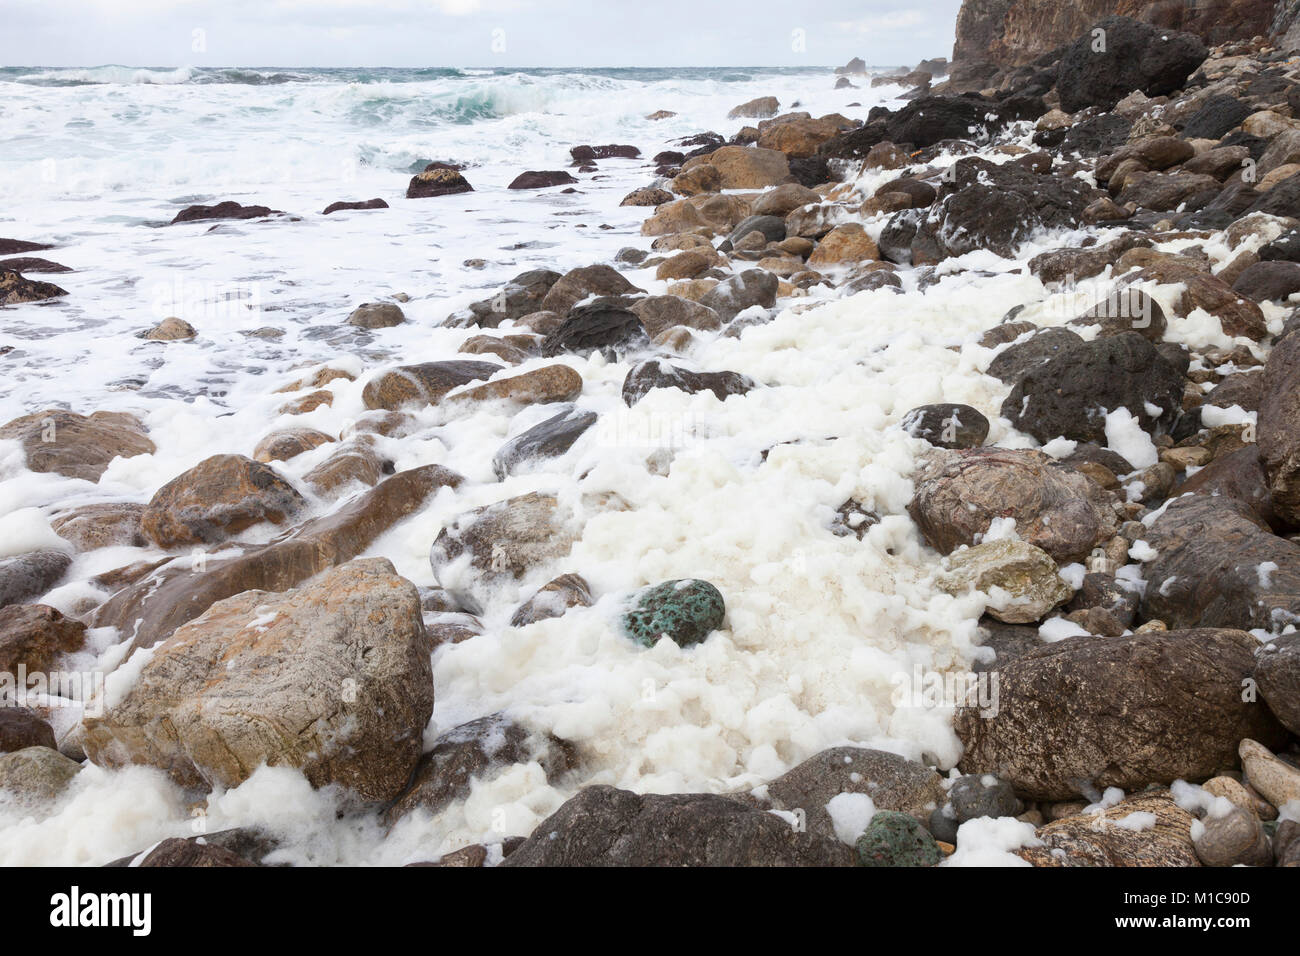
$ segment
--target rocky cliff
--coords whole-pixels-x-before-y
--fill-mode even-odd
[[[954,51],[954,77],[968,85],[980,83],[1001,69],[1027,64],[1082,35],[1096,21],[1111,14],[1121,14],[1162,27],[1190,31],[1212,45],[1238,39],[1285,33],[1300,16],[1300,2],[1293,0],[1086,0],[965,0],[958,15]]]

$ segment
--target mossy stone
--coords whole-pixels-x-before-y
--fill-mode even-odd
[[[647,647],[653,646],[662,637],[667,636],[681,646],[697,645],[722,624],[725,613],[724,599],[718,589],[708,582],[697,579],[681,579],[664,582],[642,592],[634,607],[623,616],[624,629],[632,639]]]
[[[879,811],[873,817],[866,830],[856,843],[860,863],[864,866],[905,867],[922,867],[936,865],[942,858],[942,853],[933,837],[910,814],[894,811]]]

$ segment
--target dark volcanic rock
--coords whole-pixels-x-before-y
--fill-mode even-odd
[[[1142,335],[1132,331],[1083,343],[1024,373],[1003,405],[1002,414],[1017,428],[1044,442],[1060,436],[1081,441],[1105,443],[1105,413],[1123,407],[1129,410],[1146,431],[1168,432],[1181,410],[1184,378]]]
[[[1185,123],[1181,134],[1188,139],[1220,139],[1242,123],[1244,119],[1255,111],[1250,105],[1230,95],[1217,95],[1209,98]]]
[[[627,158],[634,159],[640,157],[640,152],[637,147],[629,145],[611,144],[599,146],[583,145],[571,148],[570,153],[576,164],[583,164],[596,160],[611,158]]]
[[[611,349],[621,351],[648,344],[648,338],[638,316],[622,304],[625,300],[616,296],[604,296],[584,305],[572,308],[557,329],[545,337],[542,345],[542,354],[547,357],[553,357],[564,352],[587,354],[595,350]]]
[[[1258,302],[1269,300],[1281,301],[1300,291],[1300,262],[1276,261],[1261,261],[1247,267],[1232,285],[1233,290],[1241,295]]]
[[[582,434],[596,422],[598,417],[595,412],[577,410],[571,407],[565,411],[530,428],[506,442],[494,455],[493,467],[498,479],[503,480],[521,466],[531,461],[555,457],[564,454]]]
[[[233,201],[224,201],[215,205],[195,205],[187,207],[176,214],[170,224],[214,220],[238,220],[263,218],[275,215],[283,215],[280,211],[257,205],[245,206]]]
[[[606,786],[585,787],[538,826],[531,837],[505,859],[501,866],[838,866],[853,866],[854,851],[834,838],[800,831],[784,818],[730,798],[708,794],[640,795]]]
[[[674,388],[690,393],[710,390],[721,402],[731,395],[743,395],[755,387],[755,383],[746,376],[731,371],[709,372],[696,372],[650,359],[633,367],[625,378],[622,390],[623,401],[630,407],[638,402],[654,388]]]
[[[1083,795],[1097,796],[1106,786],[1138,791],[1151,783],[1170,784],[1176,779],[1203,780],[1222,768],[1236,766],[1238,742],[1247,737],[1275,747],[1286,734],[1261,702],[1243,700],[1242,685],[1255,672],[1255,638],[1235,630],[1191,630],[1147,633],[1115,638],[1071,637],[1023,655],[1000,668],[998,707],[992,715],[973,706],[960,707],[953,723],[965,749],[960,765],[964,773],[993,773],[1009,781],[1020,796],[1046,800],[1068,800]]]
[[[547,188],[559,185],[573,184],[579,181],[567,172],[560,170],[553,171],[527,171],[514,178],[507,188],[514,190]]]
[[[413,177],[408,185],[406,195],[408,199],[436,197],[470,192],[474,189],[461,173],[458,166],[445,163],[435,162],[429,164],[424,170]]]
[[[1127,17],[1111,16],[1103,19],[1067,48],[1058,66],[1057,85],[1063,111],[1073,113],[1092,105],[1108,111],[1132,91],[1139,90],[1151,97],[1169,94],[1181,88],[1187,79],[1206,58],[1208,51],[1200,39],[1192,34],[1163,30]],[[1104,49],[1098,42],[1097,29],[1104,31]]]
[[[380,197],[365,201],[338,201],[331,204],[323,210],[323,215],[328,215],[338,211],[349,210],[367,210],[389,208],[388,204]]]
[[[901,421],[901,427],[913,437],[923,439],[938,447],[950,449],[981,447],[989,431],[989,422],[983,414],[970,406],[958,404],[933,404],[919,407],[908,412]]]

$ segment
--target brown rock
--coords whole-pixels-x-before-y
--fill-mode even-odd
[[[138,419],[123,413],[97,412],[85,416],[59,409],[49,409],[15,419],[0,428],[0,439],[13,439],[21,442],[26,453],[28,469],[38,472],[50,472],[97,482],[113,458],[153,453],[156,449]]]
[[[503,367],[497,364],[464,360],[448,360],[396,367],[380,373],[368,382],[363,391],[363,402],[368,409],[396,410],[407,404],[436,404],[450,391],[471,381],[486,379]]]
[[[61,537],[68,541],[78,551],[88,551],[111,546],[141,546],[145,543],[139,527],[145,506],[126,502],[111,502],[84,505],[59,514],[50,520],[51,528]]]
[[[506,400],[521,404],[541,404],[571,401],[581,394],[583,383],[581,375],[569,365],[556,364],[544,366],[524,373],[497,379],[450,394],[445,399],[445,403],[472,402]]]
[[[281,524],[295,514],[306,502],[293,486],[267,465],[239,455],[215,455],[171,480],[156,493],[146,507],[141,519],[142,534],[163,549],[219,542],[263,521]]]
[[[1115,866],[1178,867],[1199,865],[1190,837],[1193,816],[1178,806],[1167,789],[1132,796],[1117,805],[1099,812],[1064,817],[1039,829],[1037,835],[1044,845],[1015,850],[1016,854],[1036,867],[1076,867]],[[1134,813],[1152,814],[1155,818],[1154,828],[1137,830],[1120,824]]]
[[[84,644],[86,627],[80,622],[66,617],[54,608],[38,604],[13,604],[0,609],[0,673],[16,675],[21,665],[28,673],[37,672],[47,673],[59,654],[80,650]]]
[[[865,231],[861,225],[854,223],[847,223],[833,229],[822,238],[810,256],[807,263],[809,267],[818,268],[879,259],[880,251],[876,243]]]
[[[553,579],[516,610],[511,619],[511,627],[522,627],[537,621],[562,616],[569,609],[575,607],[590,607],[593,603],[588,583],[580,576],[571,572]]]
[[[293,427],[273,432],[264,437],[254,449],[253,457],[257,462],[287,461],[301,454],[334,440],[331,436],[318,430],[304,427]]]

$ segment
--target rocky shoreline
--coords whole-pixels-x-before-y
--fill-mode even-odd
[[[296,424],[211,456],[159,487],[150,499],[51,508],[49,525],[61,543],[0,560],[0,672],[45,674],[111,633],[116,668],[81,721],[60,725],[53,702],[0,709],[0,793],[46,814],[86,768],[157,767],[198,807],[270,767],[292,768],[337,796],[339,809],[386,828],[469,801],[482,781],[520,772],[571,795],[532,830],[428,854],[440,866],[637,865],[1300,865],[1300,338],[1289,298],[1300,291],[1300,67],[1263,38],[1207,48],[1199,38],[1111,16],[1059,51],[982,92],[945,91],[942,61],[890,78],[911,88],[899,110],[815,117],[768,96],[735,107],[735,135],[704,132],[653,156],[653,178],[622,201],[645,209],[644,244],[582,269],[533,269],[442,323],[467,333],[457,353],[358,371],[322,365],[277,388],[287,417],[360,397],[362,412],[339,434]],[[598,745],[499,711],[429,735],[439,653],[510,631],[616,606],[606,631],[631,654],[717,654],[722,631],[744,643],[728,590],[689,570],[621,582],[611,605],[600,570],[578,562],[585,524],[638,506],[579,477],[503,499],[478,490],[558,464],[614,414],[583,402],[600,392],[634,415],[670,392],[734,412],[806,372],[789,364],[814,313],[864,321],[927,306],[946,283],[1003,278],[1028,294],[1002,321],[943,344],[973,389],[878,419],[917,455],[905,490],[847,498],[812,532],[883,567],[900,550],[912,555],[938,599],[973,609],[977,647],[926,670],[941,680],[967,663],[995,697],[944,695],[961,753],[918,760],[863,746],[827,748],[763,783],[711,793],[638,794],[589,773]],[[21,446],[27,471],[97,483],[113,462],[154,453],[156,435],[128,412],[43,409],[2,425],[0,438]],[[118,862],[136,865],[274,865],[277,836],[241,828],[166,840]],[[487,463],[456,458],[399,468],[403,443],[425,439],[490,406],[515,420]],[[387,537],[470,488],[476,493],[425,541],[436,587],[416,587],[381,552]],[[0,303],[16,306],[68,294],[23,272],[59,272],[37,243],[0,239],[0,286]],[[78,555],[109,547],[151,548],[160,556],[98,574],[74,614],[43,604]],[[526,170],[507,188],[572,190],[609,162],[644,162],[636,145],[575,145],[570,170]],[[437,161],[412,177],[405,196],[434,204],[472,190],[472,170]],[[754,452],[754,465],[780,467],[799,446],[852,447],[808,421],[803,432]],[[272,229],[280,211],[225,202],[183,209],[173,223],[250,219]],[[410,322],[398,299],[359,306],[346,321],[369,331]],[[182,343],[202,331],[171,317],[143,336]],[[666,445],[639,457],[646,475],[670,475],[676,450]],[[383,216],[382,198],[325,206]],[[864,83],[854,63],[828,83]]]

